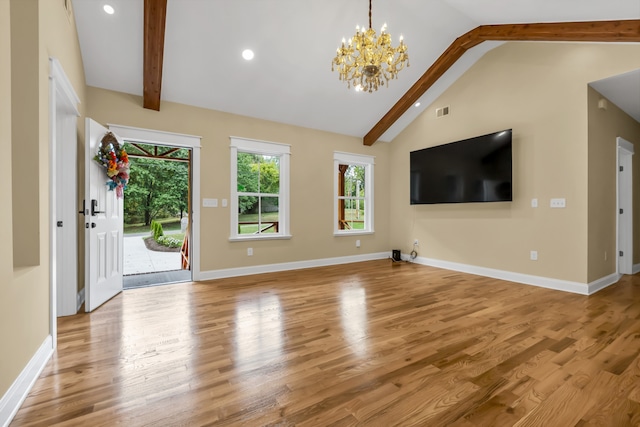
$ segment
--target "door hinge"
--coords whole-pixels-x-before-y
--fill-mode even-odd
[[[621,214],[623,214],[623,210],[621,207],[619,210],[620,215]]]
[[[619,166],[619,171],[622,172],[623,172],[624,168],[623,166]]]
[[[624,256],[624,255],[623,251],[619,251],[619,256],[622,256],[620,257]]]
[[[63,227],[63,221],[57,221],[57,227]]]

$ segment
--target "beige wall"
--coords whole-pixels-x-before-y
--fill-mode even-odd
[[[38,179],[40,175],[39,165],[38,126],[34,125],[38,120],[39,109],[38,54],[38,2],[33,0],[22,1],[12,0],[11,5],[12,83],[12,93],[19,95],[11,97],[12,107],[12,192],[13,227],[13,253],[14,267],[40,266],[40,227],[39,214]]]
[[[230,208],[201,208],[201,271],[318,259],[388,251],[389,185],[388,144],[377,144],[373,147],[362,146],[362,139],[261,120],[163,101],[159,112],[142,109],[140,97],[90,87],[87,91],[88,103],[88,116],[104,124],[109,123],[202,136],[201,165],[201,197],[206,198],[230,199],[230,136],[235,136],[291,144],[291,240],[272,240],[244,242],[229,242]],[[376,157],[375,172],[375,235],[340,237],[333,237],[333,151],[368,154]],[[254,249],[253,257],[246,256],[248,246]],[[361,248],[356,248],[355,239],[361,240]]]
[[[588,130],[589,184],[588,239],[589,243],[588,264],[588,276],[590,281],[616,272],[616,174],[617,151],[616,138],[619,136],[634,144],[636,153],[633,157],[633,182],[637,183],[640,170],[640,123],[625,113],[595,90],[589,86],[588,93]],[[640,184],[633,187],[634,195],[634,264],[640,263],[640,195]],[[604,98],[607,102],[607,109],[598,109],[598,101]]]
[[[391,222],[391,246],[409,251],[414,238],[420,239],[419,256],[496,269],[583,283],[587,282],[588,209],[587,172],[587,83],[640,67],[640,45],[529,43],[514,42],[505,44],[489,52],[459,79],[391,143],[391,217],[404,219]],[[409,152],[415,150],[501,130],[513,127],[514,201],[509,203],[409,205]],[[564,196],[568,206],[564,209],[549,209],[549,200]],[[434,108],[449,105],[451,115],[436,119]],[[529,261],[529,250],[538,250],[539,261]],[[539,207],[535,209],[530,206],[532,197],[538,199]]]
[[[11,152],[12,131],[11,120],[23,120],[26,116],[35,131],[28,142],[35,146],[32,170],[37,179],[33,196],[37,206],[33,213],[36,226],[39,230],[37,238],[27,250],[35,254],[39,261],[38,266],[13,267],[13,246],[3,245],[0,249],[0,339],[3,345],[0,367],[0,396],[4,395],[49,333],[49,221],[49,71],[48,58],[53,55],[59,59],[80,98],[84,102],[84,75],[74,22],[65,12],[62,1],[50,0],[0,0],[0,86],[2,90],[0,100],[0,148],[7,153]],[[12,61],[9,45],[11,25],[19,25],[10,21],[10,10],[16,5],[29,9],[29,13],[38,13],[32,17],[37,23],[38,43],[13,44],[13,48],[25,55],[38,58],[36,65],[37,72],[31,76],[31,84],[37,88],[37,101],[19,113],[25,117],[12,117],[11,102],[18,94],[10,91],[11,80],[29,72],[18,67],[10,73]],[[6,241],[15,235],[15,230],[11,227],[13,207],[11,193],[31,191],[30,185],[18,179],[10,185],[0,186],[0,196],[6,203],[0,214],[1,234]],[[10,165],[11,169],[24,167],[23,159],[18,158]],[[9,166],[5,165],[4,173],[10,175]],[[20,210],[16,214],[25,215],[29,214]]]

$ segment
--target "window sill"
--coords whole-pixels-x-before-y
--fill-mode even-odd
[[[269,236],[265,235],[260,235],[240,236],[230,237],[229,240],[231,242],[254,241],[261,240],[288,240],[292,238],[292,235],[287,235],[280,234],[276,235]]]
[[[354,236],[361,235],[372,235],[376,233],[373,231],[368,231],[362,230],[364,231],[355,231],[339,232],[335,232],[334,230],[334,237]]]

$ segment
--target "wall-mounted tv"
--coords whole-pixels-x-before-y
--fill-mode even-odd
[[[410,152],[410,204],[460,203],[475,202],[497,202],[512,201],[512,130],[508,129],[490,134]]]

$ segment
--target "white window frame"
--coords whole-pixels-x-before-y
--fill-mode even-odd
[[[290,145],[286,144],[235,137],[230,137],[231,182],[230,193],[230,241],[266,240],[281,239],[288,239],[292,237],[290,233]],[[242,152],[276,156],[280,157],[279,214],[278,233],[269,233],[253,235],[244,235],[238,234],[238,202],[237,179],[237,158],[238,152]]]
[[[348,236],[368,234],[374,234],[374,173],[375,157],[373,156],[335,151],[334,154],[334,212],[334,236]],[[361,230],[341,230],[338,226],[338,205],[339,195],[338,197],[339,186],[338,177],[340,164],[356,165],[365,167],[365,229]]]

